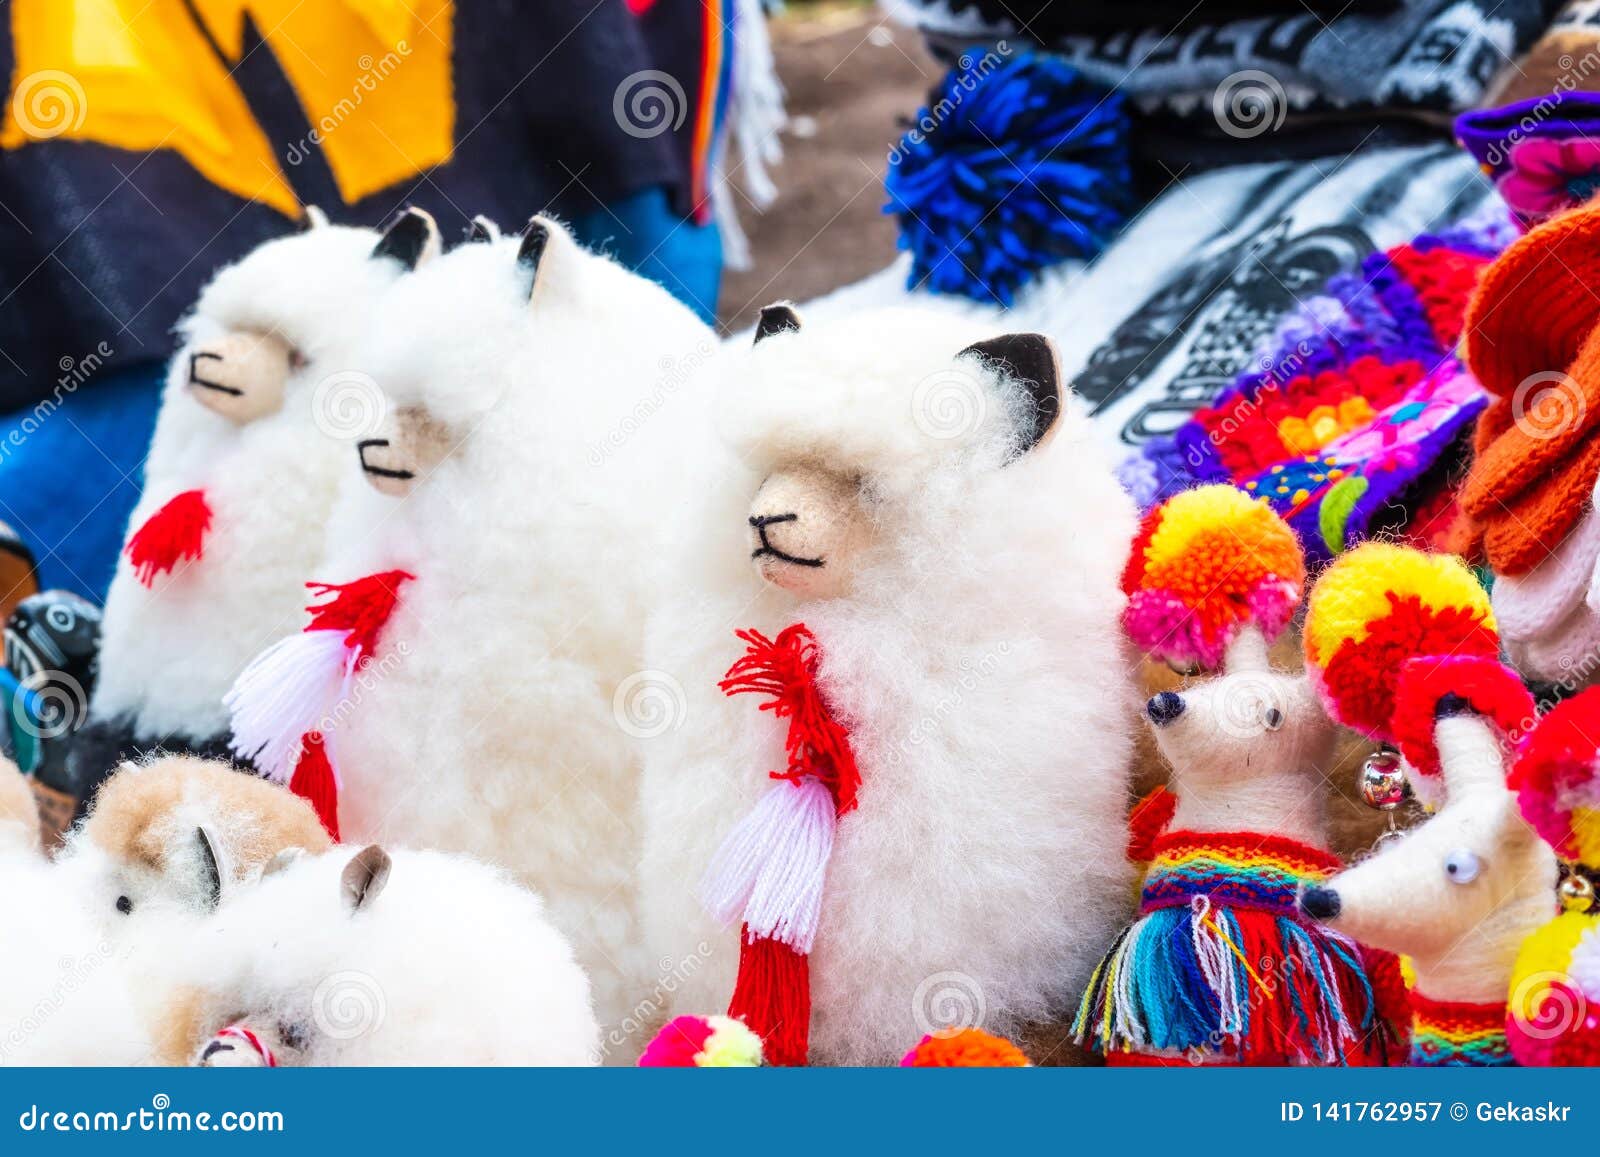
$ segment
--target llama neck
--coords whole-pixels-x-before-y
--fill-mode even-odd
[[[1245,831],[1272,833],[1319,848],[1326,845],[1326,815],[1321,793],[1317,788],[1317,776],[1310,771],[1294,770],[1261,774],[1242,769],[1238,777],[1225,781],[1209,780],[1202,784],[1186,784],[1180,776],[1177,788],[1178,800],[1171,829],[1204,832],[1226,832]]]

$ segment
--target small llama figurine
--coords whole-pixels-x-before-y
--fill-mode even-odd
[[[1151,832],[1149,807],[1135,812],[1139,858],[1150,860],[1138,919],[1120,935],[1091,980],[1073,1029],[1078,1040],[1106,1054],[1109,1063],[1332,1064],[1386,1063],[1395,1044],[1387,1025],[1387,998],[1400,988],[1394,963],[1307,922],[1296,909],[1297,892],[1337,871],[1340,863],[1327,849],[1320,787],[1335,735],[1305,677],[1273,668],[1267,646],[1287,625],[1302,595],[1304,560],[1295,535],[1267,505],[1225,484],[1182,492],[1147,516],[1124,577],[1127,628],[1137,646],[1178,666],[1222,670],[1216,677],[1152,697],[1145,708],[1158,746],[1172,768],[1178,799],[1163,832]]]
[[[1305,638],[1307,664],[1330,714],[1363,734],[1398,747],[1407,779],[1418,798],[1435,811],[1432,817],[1357,865],[1302,894],[1301,909],[1328,926],[1378,948],[1407,955],[1415,965],[1411,1063],[1418,1066],[1514,1064],[1506,1033],[1508,984],[1521,943],[1553,914],[1557,871],[1551,850],[1523,820],[1506,776],[1513,742],[1535,722],[1534,703],[1516,675],[1497,661],[1499,641],[1488,597],[1458,558],[1372,542],[1340,558],[1324,573],[1310,597]]]

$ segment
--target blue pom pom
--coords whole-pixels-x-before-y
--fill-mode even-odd
[[[913,254],[911,285],[1012,305],[1016,292],[1041,270],[1067,259],[1095,257],[1130,217],[1134,204],[1127,114],[1121,96],[1089,82],[1060,57],[1024,51],[1002,61],[995,52],[975,48],[964,54],[890,155],[885,212],[897,214],[901,226],[900,246]]]

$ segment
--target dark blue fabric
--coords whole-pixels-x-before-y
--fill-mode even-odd
[[[62,398],[58,407],[47,403],[0,418],[0,515],[32,548],[38,559],[41,586],[63,588],[100,603],[112,578],[126,525],[142,487],[142,467],[153,432],[165,371],[163,363],[151,362],[95,378]]]

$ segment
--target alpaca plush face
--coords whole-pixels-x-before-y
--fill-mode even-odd
[[[1502,749],[1490,725],[1474,714],[1439,719],[1436,731],[1448,802],[1430,819],[1372,857],[1304,894],[1301,907],[1310,915],[1361,942],[1415,958],[1420,971],[1432,971],[1475,956],[1479,942],[1508,941],[1512,955],[1522,936],[1552,911],[1556,871],[1553,856],[1519,815],[1513,794],[1506,788]],[[1499,983],[1500,999],[1504,997],[1504,977],[1490,971],[1487,980]]]
[[[374,489],[390,497],[403,497],[410,493],[420,479],[432,473],[446,457],[454,442],[451,431],[422,406],[412,406],[391,412],[375,437],[361,441],[357,448],[363,472]]]
[[[340,333],[339,319],[352,298],[370,297],[400,269],[411,268],[438,249],[437,231],[428,215],[408,208],[382,236],[370,230],[330,226],[322,214],[313,210],[307,231],[264,244],[236,264],[221,271],[203,291],[193,311],[181,324],[186,341],[173,369],[175,379],[196,403],[240,427],[280,412],[291,380],[328,350]]]
[[[815,465],[799,465],[768,475],[752,501],[750,517],[752,559],[762,578],[803,598],[836,597],[848,593],[856,562],[879,534],[863,507],[861,480]]]
[[[836,598],[850,594],[863,561],[894,537],[894,525],[904,516],[894,501],[914,494],[932,475],[989,452],[997,467],[1048,438],[1060,408],[1054,352],[1040,335],[1008,335],[956,351],[945,365],[893,364],[893,351],[884,359],[886,378],[876,382],[868,370],[861,381],[839,383],[840,397],[806,386],[834,373],[828,359],[837,351],[817,349],[792,307],[782,304],[763,309],[749,366],[758,380],[740,385],[756,394],[749,402],[757,414],[766,406],[791,420],[777,439],[755,451],[767,471],[752,498],[747,517],[751,561],[762,579],[803,599]],[[840,337],[847,346],[860,335]]]

